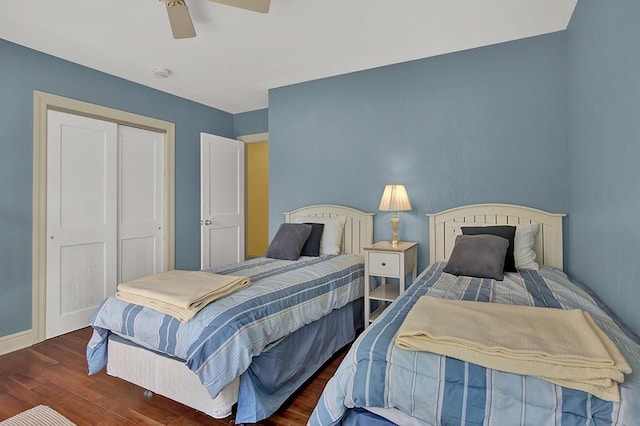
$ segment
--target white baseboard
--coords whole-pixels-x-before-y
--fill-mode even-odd
[[[2,355],[21,349],[28,347],[33,345],[33,339],[32,330],[28,330],[3,337],[0,337],[0,355]]]

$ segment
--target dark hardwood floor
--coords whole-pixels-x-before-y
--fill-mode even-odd
[[[0,357],[0,421],[40,404],[48,405],[79,425],[228,425],[235,424],[233,416],[223,419],[215,419],[181,404],[158,395],[146,399],[142,388],[106,374],[104,370],[94,376],[88,376],[85,354],[86,344],[91,336],[91,328],[85,328]],[[346,353],[344,348],[313,378],[307,383],[275,414],[258,424],[267,426],[274,425],[305,425],[326,383],[333,374]]]

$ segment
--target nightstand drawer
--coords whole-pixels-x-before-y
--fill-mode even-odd
[[[400,274],[400,254],[394,253],[386,253],[370,252],[368,255],[368,261],[369,273],[372,275],[376,275],[394,277],[398,277]]]

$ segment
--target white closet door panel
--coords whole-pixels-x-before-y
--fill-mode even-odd
[[[156,271],[158,266],[157,261],[156,249],[158,244],[157,238],[151,237],[143,237],[139,238],[124,239],[120,241],[121,257],[124,260],[121,266],[121,276],[120,283],[151,274],[149,271]]]
[[[245,165],[245,147],[243,142],[214,135],[201,133],[201,223],[202,227],[201,236],[201,265],[203,269],[244,260],[244,237]]]
[[[67,227],[105,225],[107,221],[106,192],[111,189],[106,181],[112,166],[106,163],[108,155],[108,142],[100,129],[87,129],[68,126],[63,126],[60,144],[60,174],[59,185],[61,206],[60,211],[60,226]]]
[[[105,267],[106,243],[92,243],[62,246],[60,251],[61,264],[63,268],[60,272],[60,314],[65,316],[77,313],[88,307],[95,307],[103,300],[105,292],[103,290],[106,286],[105,278],[106,274]]]
[[[50,338],[88,325],[88,319],[104,298],[115,293],[117,262],[116,252],[117,190],[117,128],[116,124],[54,111],[48,111],[47,160],[47,252],[46,337]]]
[[[123,126],[119,126],[120,182],[119,199],[119,262],[120,270],[119,281],[123,282],[164,270],[163,233],[164,179],[164,134]]]

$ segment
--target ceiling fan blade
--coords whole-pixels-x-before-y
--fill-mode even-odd
[[[217,3],[218,3],[249,10],[262,13],[268,13],[270,6],[270,0],[210,0]]]
[[[174,38],[178,39],[195,37],[196,33],[186,5],[184,0],[165,0],[165,2],[170,23]]]

